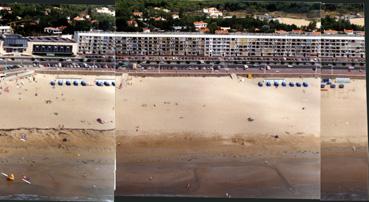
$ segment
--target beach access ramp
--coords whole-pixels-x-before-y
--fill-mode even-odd
[[[128,79],[129,78],[128,73],[123,73],[121,77],[119,88],[120,90],[124,84],[125,86]]]
[[[233,80],[237,80],[238,78],[236,74],[235,73],[231,73],[231,75],[230,75]]]

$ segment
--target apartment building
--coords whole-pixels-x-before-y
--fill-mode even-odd
[[[74,36],[74,40],[77,42],[78,46],[78,55],[97,56],[95,57],[102,56],[114,56],[115,54],[115,40],[116,34],[112,32],[76,32]]]
[[[143,34],[123,33],[117,35],[117,55],[144,55],[181,56],[202,56],[207,57],[252,56],[268,57],[272,56],[281,57],[319,57],[320,49],[320,38],[313,36],[287,36],[246,34],[244,35],[219,35],[197,34]]]
[[[337,35],[333,36],[329,35],[326,35],[321,37],[321,57],[324,58],[365,58],[365,37],[363,36],[341,35]]]
[[[77,32],[75,35],[79,48],[79,54],[102,54],[113,53],[115,43],[115,49],[117,57],[124,56],[160,56],[227,57],[264,57],[309,58],[313,59],[321,57],[329,57],[340,58],[354,57],[361,58],[365,57],[365,45],[363,36],[333,35],[326,35],[298,34],[235,34],[219,35],[195,33],[124,33],[86,32]]]

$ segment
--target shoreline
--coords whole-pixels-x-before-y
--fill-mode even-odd
[[[113,131],[80,130],[68,129],[20,129],[7,131],[0,130],[0,163],[1,161],[0,171],[6,173],[14,173],[16,179],[12,182],[8,182],[1,176],[0,182],[1,188],[1,199],[9,200],[14,199],[19,200],[23,199],[44,200],[63,200],[94,201],[113,201],[114,173],[115,135]],[[22,176],[29,177],[31,184],[26,184],[21,181]]]
[[[288,140],[295,135],[281,135],[278,140],[268,135],[246,135],[223,139],[220,137],[173,134],[169,137],[163,134],[158,137],[148,135],[129,137],[117,134],[117,186],[116,195],[133,196],[149,195],[154,196],[165,196],[226,197],[226,193],[233,197],[280,198],[294,198],[299,197],[307,199],[318,199],[320,194],[319,173],[320,165],[319,138],[306,135],[295,137],[296,140]],[[304,142],[298,142],[304,145],[296,146],[297,140],[304,137]],[[315,142],[316,147],[311,147],[311,142]],[[285,149],[281,150],[282,145]],[[268,144],[268,147],[262,146]]]
[[[291,77],[288,81],[310,83],[308,88],[261,88],[257,86],[261,78],[249,79],[226,77],[146,77],[146,78],[129,75],[123,82],[123,88],[116,91],[116,100],[117,186],[116,195],[130,196],[135,195],[166,196],[227,197],[284,198],[295,198],[318,199],[320,195],[320,159],[319,118],[318,105],[320,101],[320,79]]]

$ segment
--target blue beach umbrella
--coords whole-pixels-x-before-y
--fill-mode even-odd
[[[108,81],[104,81],[104,85],[106,86],[110,86],[110,83]]]
[[[59,86],[62,86],[63,85],[63,81],[61,80],[59,80],[58,83]]]
[[[99,86],[103,86],[103,83],[100,81],[96,81],[96,85]]]

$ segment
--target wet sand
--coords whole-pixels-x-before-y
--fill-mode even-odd
[[[114,167],[115,137],[113,131],[53,129],[20,129],[18,130],[0,130],[0,171],[6,173],[14,173],[16,180],[13,182],[6,181],[5,177],[0,176],[0,199],[35,200],[80,200],[103,201],[112,200],[114,175],[113,174]],[[25,176],[29,177],[32,184],[28,184],[20,180]],[[28,141],[24,142],[20,140],[21,134],[27,134]]]
[[[368,164],[367,131],[366,96],[366,84],[365,80],[352,80],[352,83],[346,84],[344,89],[330,89],[327,91],[322,91],[321,108],[321,122],[322,120],[321,133],[322,144],[321,146],[322,154],[321,158],[322,174],[322,200],[368,200]]]
[[[188,196],[231,197],[294,198],[320,198],[320,123],[319,106],[320,100],[319,79],[303,79],[311,84],[309,88],[261,88],[257,86],[258,79],[240,81],[225,77],[216,78],[212,77],[178,77],[144,78],[134,77],[129,79],[121,89],[117,89],[116,99],[117,145],[117,188],[116,195],[165,195]],[[294,81],[302,81],[298,78],[290,78]]]
[[[7,182],[4,176],[0,176],[0,199],[37,200],[68,200],[113,201],[114,179],[115,143],[114,126],[114,87],[98,87],[93,85],[84,87],[65,86],[53,88],[48,82],[58,77],[63,78],[81,78],[93,84],[96,76],[60,75],[35,74],[33,76],[21,79],[8,79],[0,81],[0,102],[1,106],[0,113],[7,116],[1,116],[0,127],[0,171],[9,174],[13,172],[16,178],[14,182]],[[30,178],[31,184],[24,183],[21,179],[24,175]],[[97,118],[102,119],[101,123],[97,122]],[[22,137],[26,137],[26,141],[21,141]]]

